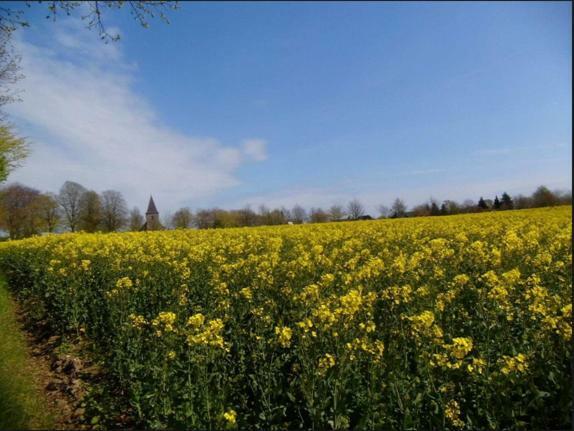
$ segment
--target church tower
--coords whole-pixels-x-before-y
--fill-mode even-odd
[[[157,230],[162,229],[159,219],[159,213],[156,207],[152,197],[150,196],[148,207],[145,215],[146,217],[146,223],[142,226],[141,230],[146,231]]]

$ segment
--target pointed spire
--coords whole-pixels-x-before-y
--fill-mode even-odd
[[[150,194],[150,198],[147,211],[146,210],[146,215],[157,214],[159,214],[156,208],[155,204],[153,200],[153,196],[152,198]]]

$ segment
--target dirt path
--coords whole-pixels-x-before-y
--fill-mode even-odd
[[[66,346],[59,337],[50,336],[37,325],[32,326],[24,311],[11,297],[4,279],[0,277],[0,429],[81,429],[83,420],[82,398],[85,393],[85,386],[80,377],[81,361],[70,352],[66,352]]]
[[[0,278],[0,429],[27,428],[51,428],[55,426],[56,420],[55,415],[43,390],[42,375],[43,366],[31,355],[27,338],[21,324],[17,319],[16,303],[11,299],[4,280]]]

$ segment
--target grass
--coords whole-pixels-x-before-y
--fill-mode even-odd
[[[0,429],[48,429],[53,427],[54,423],[49,411],[47,403],[35,378],[34,369],[27,351],[25,337],[17,320],[14,303],[10,296],[5,279],[0,276]]]

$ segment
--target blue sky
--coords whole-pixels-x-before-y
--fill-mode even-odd
[[[40,6],[34,5],[28,15],[33,26],[17,33],[16,47],[23,53],[22,101],[9,109],[20,132],[30,138],[34,154],[10,179],[55,192],[66,179],[73,180],[98,191],[113,188],[123,192],[130,206],[144,207],[150,192],[161,210],[172,211],[181,206],[237,208],[247,205],[326,207],[358,197],[372,214],[380,203],[389,205],[397,195],[413,206],[429,198],[463,200],[503,193],[530,193],[540,183],[555,189],[571,188],[572,45],[571,2],[455,3],[205,3],[182,3],[179,11],[169,12],[170,25],[155,21],[145,31],[125,13],[106,16],[107,26],[121,34],[121,41],[105,45],[77,19],[65,18],[55,24],[45,20]]]

